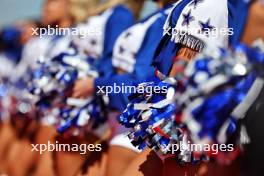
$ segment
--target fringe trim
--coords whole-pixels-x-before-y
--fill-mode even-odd
[[[201,52],[205,47],[205,45],[203,41],[191,35],[187,34],[182,35],[180,34],[172,34],[172,39],[170,39],[176,43],[179,43],[183,45],[199,52]]]

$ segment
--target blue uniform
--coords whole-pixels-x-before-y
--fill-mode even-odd
[[[101,56],[95,64],[99,72],[102,76],[110,75],[111,74],[113,69],[111,61],[113,50],[114,45],[119,35],[126,29],[133,25],[135,21],[133,14],[128,8],[123,5],[118,5],[112,9],[111,8],[112,12],[106,23],[106,25],[104,31],[104,36],[103,50]]]
[[[164,27],[164,36],[157,49],[154,57],[153,64],[159,71],[165,75],[168,75],[171,69],[173,62],[173,60],[182,46],[188,47],[194,50],[199,51],[211,45],[217,45],[215,46],[225,47],[229,44],[237,44],[242,33],[247,15],[247,10],[250,4],[250,1],[234,0],[226,0],[222,2],[215,3],[215,1],[209,0],[181,0],[176,3],[171,15],[170,14]],[[227,30],[228,35],[219,34],[218,36],[213,36],[212,33],[201,33],[204,32],[219,31],[223,29]],[[183,34],[178,32],[186,32]]]
[[[106,10],[100,14],[95,16],[89,17],[85,23],[82,23],[77,26],[78,31],[78,35],[77,35],[72,38],[72,42],[78,50],[78,52],[87,55],[89,63],[97,68],[101,76],[105,76],[111,74],[113,69],[111,61],[113,50],[114,45],[118,37],[123,31],[131,26],[135,23],[135,19],[132,11],[124,5],[121,4]]]
[[[121,85],[130,86],[135,85],[141,82],[144,82],[150,76],[154,75],[154,67],[151,66],[152,59],[157,46],[160,41],[162,37],[163,32],[162,27],[166,20],[168,14],[170,10],[170,7],[165,7],[167,8],[162,9],[139,22],[135,25],[123,32],[118,39],[115,45],[114,50],[114,54],[112,60],[114,67],[124,70],[127,73],[118,75],[119,74],[113,74],[109,76],[102,77],[95,80],[95,89],[97,89],[97,86],[112,86],[115,84],[118,86],[123,86]],[[120,111],[124,110],[128,102],[127,97],[129,93],[128,91],[125,95],[123,91],[122,93],[114,93],[110,94],[111,107]]]

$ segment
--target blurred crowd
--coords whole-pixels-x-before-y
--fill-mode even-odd
[[[150,7],[147,0],[44,0],[40,19],[26,19],[0,29],[0,175],[21,176],[75,176],[79,175],[98,176],[152,176],[231,175],[260,176],[264,174],[263,160],[264,156],[263,130],[264,56],[264,0],[152,0],[158,9],[142,19],[142,12]],[[210,151],[179,151],[172,153],[173,145],[190,144],[225,144],[234,146],[232,151],[222,151],[215,154]],[[136,88],[123,91],[126,86]],[[155,88],[160,88],[166,92],[157,92]],[[65,144],[64,148],[60,149],[59,144]],[[114,91],[114,87],[120,87],[119,91]],[[86,149],[79,148],[85,144]],[[211,34],[217,31],[218,35]]]

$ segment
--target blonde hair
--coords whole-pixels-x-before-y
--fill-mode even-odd
[[[108,0],[108,1],[104,3],[100,3],[100,0],[69,0],[70,2],[71,9],[70,10],[76,24],[85,20],[90,16],[98,15],[100,13],[119,4],[125,3],[130,4],[131,8],[132,8],[135,10],[139,7],[133,7],[138,3],[134,0]],[[131,5],[132,3],[132,7]]]
[[[103,12],[104,11],[117,5],[121,3],[123,3],[127,1],[130,1],[128,0],[107,0],[109,1],[100,5],[95,8],[89,8],[88,11],[88,16],[91,16],[96,15]]]
[[[107,0],[109,1],[103,4],[98,6],[97,8],[93,9],[89,9],[89,14],[87,15],[91,16],[96,15],[106,10],[107,9],[111,8],[119,4],[126,4],[126,5],[134,14],[136,19],[137,17],[138,19],[141,10],[143,6],[142,3],[144,3],[145,0]]]
[[[69,0],[70,4],[70,10],[71,16],[72,16],[75,23],[78,23],[83,21],[86,20],[86,19],[88,15],[88,10],[89,8],[93,8],[99,5],[100,1],[101,0]]]

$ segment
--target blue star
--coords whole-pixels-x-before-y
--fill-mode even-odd
[[[184,19],[182,23],[182,26],[186,25],[189,26],[190,22],[194,20],[194,18],[195,17],[191,16],[191,10],[189,10],[187,14],[183,14],[183,17]]]
[[[200,27],[201,25],[201,30],[202,32],[206,32],[210,31],[215,28],[214,26],[210,25],[210,18],[209,18],[206,23],[204,23],[201,21],[199,21]]]
[[[119,48],[119,53],[122,54],[123,54],[125,50],[121,45]]]
[[[125,34],[125,38],[129,38],[127,37],[131,36],[131,34],[132,33],[128,32]]]
[[[97,45],[97,41],[94,39],[93,38],[90,42],[92,46],[93,44],[93,46]]]
[[[195,8],[196,8],[198,4],[202,2],[204,0],[193,0],[190,5],[190,6],[193,5],[194,7]]]

